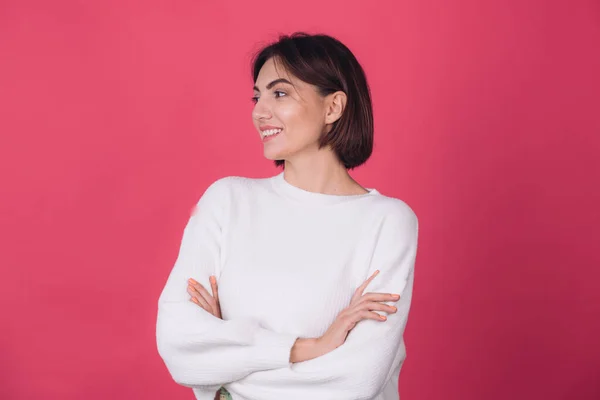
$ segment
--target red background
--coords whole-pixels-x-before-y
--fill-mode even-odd
[[[406,334],[408,356],[401,378],[402,400],[600,399],[600,266],[598,225],[600,221],[600,4],[596,1],[354,1],[159,1],[5,1],[0,2],[0,167],[1,269],[0,397],[4,399],[192,399],[191,391],[173,383],[155,348],[156,301],[176,256],[189,210],[210,182],[225,175],[268,176],[278,172],[264,157],[251,121],[249,62],[252,52],[281,32],[300,30],[333,34],[348,45],[363,64],[373,90],[377,145],[372,159],[354,174],[362,184],[405,200],[419,214],[421,231],[413,307]]]

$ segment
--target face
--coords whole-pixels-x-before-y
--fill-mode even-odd
[[[253,100],[255,104],[252,114],[254,124],[263,143],[265,158],[273,160],[289,160],[300,155],[318,151],[318,139],[337,118],[335,105],[339,102],[331,95],[324,97],[319,94],[316,87],[299,80],[285,71],[284,67],[271,58],[262,67],[255,83]]]

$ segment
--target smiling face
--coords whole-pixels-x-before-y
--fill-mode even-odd
[[[267,159],[274,160],[289,160],[300,155],[318,151],[319,139],[331,121],[328,98],[320,95],[315,86],[306,83],[288,74],[282,65],[271,58],[264,64],[259,73],[255,83],[253,100],[255,104],[252,114],[254,124],[259,133],[264,146],[264,154]]]

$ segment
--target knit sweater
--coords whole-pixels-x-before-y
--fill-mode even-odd
[[[269,178],[257,179],[229,177],[216,180],[202,195],[184,230],[178,256],[159,297],[156,333],[158,351],[172,377],[177,383],[192,388],[197,400],[212,400],[221,385],[228,390],[234,400],[351,400],[355,399],[398,400],[398,378],[406,353],[403,337],[411,301],[417,245],[418,225],[417,217],[408,205],[401,200],[385,196],[374,189],[359,195],[330,195],[306,191],[288,183],[282,173]],[[323,356],[297,363],[290,363],[290,351],[297,338],[317,338],[324,334],[342,310],[348,306],[355,291],[376,270],[381,270],[364,291],[401,294],[400,301],[386,303],[397,307],[397,312],[387,315],[387,321],[361,320],[349,333],[344,344]],[[192,302],[186,290],[188,278],[193,278],[210,291],[209,278],[212,274],[217,278],[223,320],[219,319]]]

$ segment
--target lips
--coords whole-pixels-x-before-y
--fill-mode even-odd
[[[261,125],[259,128],[260,131],[263,131],[273,129],[284,129],[282,128],[277,126],[267,125]]]
[[[270,129],[262,130],[261,132],[261,136],[264,142],[272,139],[276,137],[282,132],[282,128],[278,128],[274,129]]]

